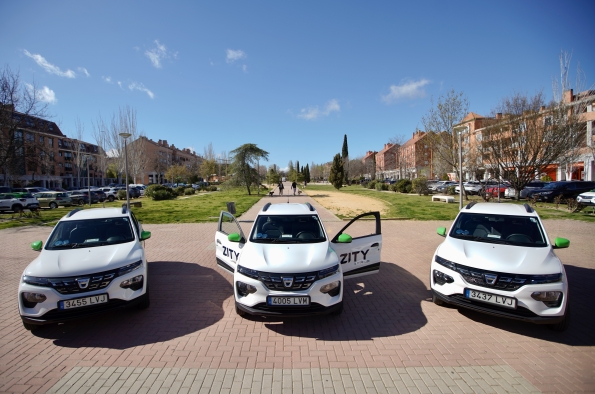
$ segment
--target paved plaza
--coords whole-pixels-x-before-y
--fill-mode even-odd
[[[496,318],[470,311],[433,305],[429,288],[430,260],[441,239],[436,233],[437,226],[450,226],[448,221],[382,221],[383,245],[380,274],[348,280],[345,284],[345,309],[342,315],[287,319],[241,318],[235,313],[230,276],[216,266],[214,241],[215,223],[195,224],[144,225],[153,235],[146,243],[152,304],[146,311],[121,311],[58,325],[46,326],[32,333],[23,328],[18,312],[16,296],[20,274],[36,254],[29,246],[32,241],[48,238],[50,227],[26,227],[0,230],[0,393],[185,393],[189,392],[268,393],[320,393],[405,392],[416,393],[595,392],[595,318],[589,301],[595,281],[595,224],[572,221],[545,221],[550,238],[561,236],[571,239],[571,247],[556,252],[565,264],[570,284],[571,327],[564,333],[556,333],[543,326]],[[311,202],[319,211],[331,236],[346,224],[306,196],[289,197],[292,202]],[[285,202],[288,197],[265,197],[239,219],[247,232],[258,210],[267,202]]]

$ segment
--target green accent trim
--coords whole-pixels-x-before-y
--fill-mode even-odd
[[[446,236],[446,228],[444,227],[438,227],[437,230],[437,234],[444,237]]]
[[[352,241],[352,237],[349,235],[344,233],[340,235],[339,236],[337,241],[340,243],[351,243]]]
[[[43,245],[42,241],[36,241],[32,243],[31,244],[32,249],[36,251],[40,251],[41,250]]]
[[[232,242],[240,242],[241,238],[241,237],[239,233],[232,233],[228,235],[228,240]]]
[[[565,238],[558,237],[555,239],[555,243],[554,248],[560,249],[561,248],[568,248],[570,244],[570,242],[569,240]]]
[[[144,231],[144,229],[141,233],[141,241],[143,241],[151,237],[151,232],[149,231]]]

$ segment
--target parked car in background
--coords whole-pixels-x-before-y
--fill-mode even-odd
[[[0,186],[0,193],[11,193],[12,191],[13,190],[9,187]]]
[[[531,181],[522,189],[520,195],[520,199],[524,199],[529,191],[533,189],[539,188],[543,188],[548,182],[538,181]],[[516,198],[516,191],[513,187],[508,187],[505,191],[504,197],[507,198]]]
[[[595,189],[590,190],[592,191],[581,193],[577,198],[577,202],[581,204],[592,206],[595,206]]]
[[[445,193],[447,192],[449,187],[454,186],[455,186],[459,183],[453,181],[449,181],[439,185],[435,188],[435,192],[440,193]]]
[[[38,200],[40,207],[44,207],[52,209],[58,208],[59,206],[70,207],[73,203],[71,199],[66,192],[49,191],[35,194],[35,198]]]
[[[89,200],[89,199],[88,195],[79,191],[71,191],[67,193],[68,195],[71,199],[74,205],[81,205],[88,204]],[[97,203],[98,201],[98,197],[94,202],[92,199],[92,204],[93,202]]]
[[[503,183],[488,186],[486,185],[485,193],[493,197],[504,197],[504,196],[506,189],[510,187],[510,184],[507,182],[501,182]]]
[[[475,195],[479,194],[479,192],[482,188],[482,184],[478,181],[468,181],[463,183],[463,187],[467,194]],[[457,185],[455,188],[455,192],[458,193],[460,192],[460,187],[457,183]]]
[[[0,194],[0,210],[3,210],[15,212],[19,212],[25,209],[30,209],[34,210],[39,208],[39,202],[32,194],[28,193],[6,193],[4,194]]]
[[[103,190],[105,194],[106,199],[110,202],[114,202],[113,201],[118,199],[118,191],[122,189],[118,187],[114,187],[114,188],[104,188]]]
[[[436,182],[429,184],[428,185],[428,189],[431,191],[436,192],[436,189],[441,186],[445,184],[451,182],[449,181],[436,181]]]
[[[24,190],[25,191],[32,194],[43,192],[48,192],[52,190],[42,187],[25,187]]]
[[[574,199],[579,195],[585,192],[588,192],[595,187],[595,182],[591,181],[559,181],[555,182],[551,182],[542,188],[531,190],[526,198],[531,198],[535,197],[538,201],[553,202],[555,198],[559,197],[563,200],[570,199]]]

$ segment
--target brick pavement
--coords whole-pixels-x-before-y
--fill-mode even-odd
[[[449,222],[383,221],[383,261],[380,274],[346,281],[345,310],[341,316],[288,319],[240,318],[234,313],[231,277],[216,267],[213,237],[216,224],[145,225],[153,234],[147,245],[150,271],[151,307],[145,311],[125,311],[43,328],[33,334],[23,329],[16,306],[16,294],[20,273],[37,254],[28,248],[31,241],[46,238],[51,228],[37,227],[0,230],[0,392],[126,392],[208,392],[232,390],[270,392],[482,392],[595,392],[595,321],[589,304],[590,284],[595,282],[594,224],[571,221],[545,221],[550,237],[565,236],[571,239],[571,247],[557,252],[566,265],[571,288],[572,324],[566,333],[555,333],[542,326],[500,319],[456,308],[438,307],[431,302],[428,282],[430,257],[442,238],[435,234],[435,228]],[[265,198],[240,218],[247,232],[258,208],[268,201],[281,202],[280,198]],[[321,215],[331,235],[345,224],[321,208]],[[289,197],[293,201],[307,201],[309,197]]]

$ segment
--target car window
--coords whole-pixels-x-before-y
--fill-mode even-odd
[[[326,241],[326,237],[319,219],[318,215],[259,215],[256,220],[249,239],[253,242],[262,243],[276,243],[280,242],[287,243],[314,243]]]
[[[93,247],[130,242],[134,241],[134,237],[129,218],[126,217],[122,218],[92,219],[73,221],[62,221],[57,224],[48,241],[46,247],[47,250],[52,250],[74,248],[82,246],[87,247]]]
[[[453,226],[449,235],[454,238],[462,239],[479,242],[488,242],[501,243],[521,246],[540,247],[547,246],[547,241],[543,230],[537,218],[533,217],[491,214],[461,213],[457,218]]]

